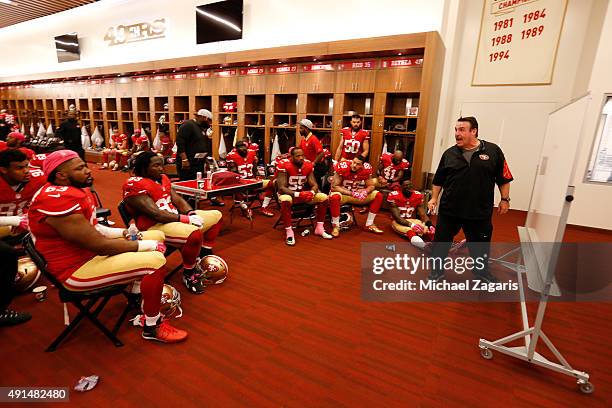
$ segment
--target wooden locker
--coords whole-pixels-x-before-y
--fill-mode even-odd
[[[356,70],[354,71],[341,71],[336,74],[336,81],[335,92],[340,93],[359,93],[374,92],[376,88],[376,70]]]
[[[243,94],[265,94],[267,89],[266,82],[266,75],[253,75],[251,76],[240,76],[238,79],[238,93]]]
[[[420,92],[421,86],[421,80],[422,68],[418,67],[411,67],[409,68],[387,69],[379,69],[376,75],[376,91],[381,92]]]
[[[334,93],[334,88],[336,73],[334,72],[316,72],[312,73],[308,72],[309,73],[301,73],[299,79],[299,93]]]
[[[298,93],[299,75],[297,74],[268,74],[266,79],[266,83],[267,93],[272,94],[286,93],[291,94]]]

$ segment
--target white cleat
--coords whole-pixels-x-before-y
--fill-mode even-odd
[[[324,239],[333,239],[333,236],[325,231],[322,231],[322,233],[319,233],[315,232],[315,235],[317,235],[323,238]]]

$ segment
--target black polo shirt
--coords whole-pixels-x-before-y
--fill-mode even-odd
[[[179,127],[176,140],[177,148],[177,157],[180,153],[185,152],[187,157],[190,162],[193,162],[195,154],[200,153],[207,153],[212,156],[212,141],[206,134],[206,128],[202,127],[194,120],[188,120]],[[180,157],[176,163],[180,162]]]
[[[481,140],[478,148],[473,154],[469,163],[464,158],[462,149],[455,145],[444,152],[433,180],[433,184],[444,188],[439,204],[438,214],[452,216],[471,220],[488,219],[492,216],[495,184],[500,186],[514,180],[505,160],[504,155],[500,147],[493,143]]]

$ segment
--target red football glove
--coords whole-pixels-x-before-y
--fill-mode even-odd
[[[304,201],[308,202],[312,201],[314,197],[314,193],[311,191],[301,191],[299,195],[299,198]]]
[[[430,234],[435,235],[435,231],[436,231],[435,227],[432,225],[428,227],[428,231]]]

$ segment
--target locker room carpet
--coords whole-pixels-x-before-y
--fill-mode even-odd
[[[12,307],[33,313],[33,320],[21,326],[0,329],[0,386],[73,386],[82,375],[98,374],[101,379],[96,389],[85,393],[71,391],[70,398],[74,405],[93,407],[122,406],[194,406],[217,407],[242,406],[332,407],[381,406],[389,407],[496,406],[568,407],[612,405],[612,351],[608,344],[612,336],[611,303],[550,304],[543,329],[574,367],[589,372],[597,390],[588,397],[578,392],[574,379],[497,354],[491,362],[481,358],[477,345],[478,338],[501,338],[521,328],[519,303],[379,303],[360,300],[360,242],[399,241],[390,230],[387,212],[377,217],[377,224],[386,231],[382,238],[354,229],[331,241],[297,235],[297,245],[291,249],[284,244],[281,230],[272,230],[273,219],[257,216],[252,231],[247,221],[236,217],[231,225],[225,208],[225,227],[214,252],[226,259],[230,268],[229,278],[222,286],[209,288],[203,296],[188,295],[177,273],[170,282],[182,292],[184,316],[174,324],[189,331],[188,341],[179,345],[164,345],[141,340],[139,330],[126,323],[118,334],[126,346],[117,349],[87,321],[53,354],[43,350],[63,328],[62,309],[55,290],[50,290],[48,301],[38,304],[30,293],[17,298]],[[116,208],[125,174],[95,171],[95,187],[119,224]],[[512,212],[504,217],[495,217],[494,241],[517,242],[516,225],[523,225],[524,213]],[[612,241],[612,235],[571,229],[566,239],[577,241]],[[114,322],[123,305],[116,300],[103,313],[103,322]],[[172,255],[167,266],[174,267],[179,261],[179,255]]]

